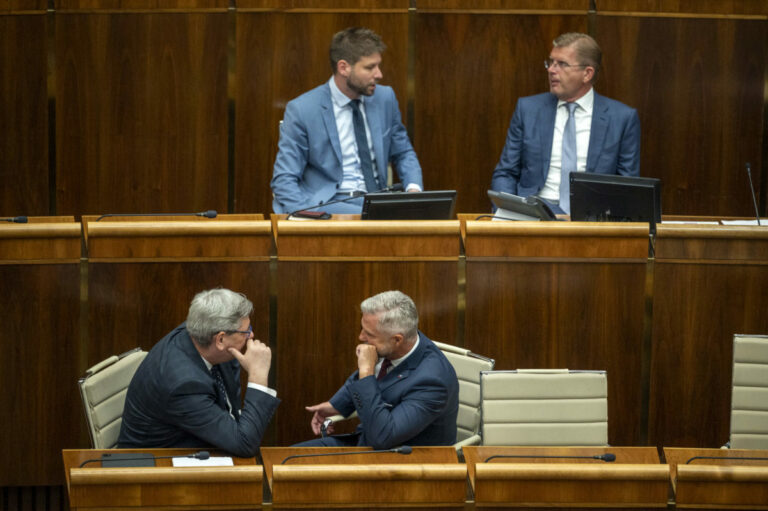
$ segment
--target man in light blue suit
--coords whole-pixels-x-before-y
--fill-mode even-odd
[[[331,213],[361,213],[363,192],[374,192],[387,187],[387,166],[392,163],[407,191],[421,191],[423,187],[421,168],[402,122],[397,100],[392,88],[377,84],[382,77],[380,66],[385,45],[377,34],[365,28],[349,28],[334,35],[329,52],[333,75],[329,81],[289,102],[285,111],[271,185],[274,197],[273,210],[277,213],[287,213],[334,201],[346,201],[316,209]]]
[[[550,57],[545,62],[549,78],[550,92],[519,99],[508,130],[505,146],[493,174],[491,189],[525,197],[535,195],[561,207],[566,213],[570,213],[568,182],[567,176],[571,172],[586,172],[638,176],[640,164],[640,124],[636,110],[616,101],[597,94],[593,86],[601,65],[602,53],[596,41],[586,34],[566,33],[554,40]]]

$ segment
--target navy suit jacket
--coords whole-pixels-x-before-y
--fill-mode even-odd
[[[291,212],[330,200],[336,193],[339,185],[342,181],[342,157],[329,84],[325,83],[291,101],[287,104],[280,132],[280,137],[271,185],[274,197],[273,210],[277,213]],[[417,158],[402,122],[399,107],[393,90],[389,86],[377,85],[373,95],[364,98],[365,112],[373,144],[377,170],[381,182],[385,187],[388,165],[390,161],[394,166],[403,184],[415,183],[423,188],[421,169]]]
[[[451,445],[456,442],[457,430],[456,424],[458,409],[458,381],[455,371],[443,353],[423,334],[419,332],[419,344],[416,350],[404,361],[391,370],[381,381],[373,375],[360,379],[357,372],[353,373],[340,390],[331,398],[330,403],[342,414],[346,416],[356,410],[361,422],[357,430],[361,434],[358,444],[380,449],[387,449],[402,445],[428,446],[433,445]]]
[[[183,323],[154,346],[140,365],[128,388],[118,443],[119,448],[215,447],[241,457],[251,457],[257,453],[264,432],[280,400],[260,390],[250,388],[246,390],[244,407],[240,408],[240,366],[237,360],[219,364],[233,413],[238,420],[232,419],[225,403],[220,402],[213,377],[205,365]]]
[[[558,99],[551,92],[519,99],[508,130],[506,141],[500,160],[493,173],[491,189],[501,191],[525,197],[539,193],[545,184],[549,169]],[[595,93],[586,168],[587,173],[616,174],[638,177],[640,168],[640,126],[637,111],[619,102]]]

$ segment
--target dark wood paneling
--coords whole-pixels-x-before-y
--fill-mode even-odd
[[[608,11],[656,13],[705,14],[712,14],[735,15],[744,14],[749,15],[768,14],[768,3],[762,0],[596,0],[597,12]]]
[[[421,330],[430,338],[449,343],[455,343],[457,312],[457,262],[314,261],[310,262],[294,262],[278,261],[278,294],[277,389],[283,403],[277,412],[277,445],[288,445],[314,437],[309,425],[311,416],[303,407],[329,400],[357,366],[355,352],[360,330],[360,302],[373,294],[392,289],[399,289],[411,297],[419,310]]]
[[[124,11],[128,12],[138,10],[152,10],[156,11],[173,10],[212,9],[225,10],[228,5],[228,0],[54,0],[57,10],[107,10]]]
[[[552,40],[561,32],[586,30],[586,16],[569,16],[502,14],[468,14],[418,13],[416,42],[414,143],[423,169],[425,186],[429,189],[458,189],[457,211],[490,211],[491,206],[486,194],[490,187],[492,172],[498,162],[506,137],[508,126],[518,98],[548,90],[543,61],[549,53]]]
[[[417,9],[454,10],[499,10],[514,9],[543,11],[548,10],[579,10],[586,11],[589,6],[589,0],[473,0],[471,3],[466,0],[416,0]]]
[[[57,190],[58,212],[76,214],[114,212],[165,212],[213,209],[225,211],[227,203],[227,14],[72,14],[58,16],[56,22],[57,138]]]
[[[766,50],[768,26],[764,20],[711,19],[597,16],[597,37],[604,51],[605,70],[596,87],[599,92],[638,108],[642,129],[641,175],[662,178],[662,201],[664,214],[672,214],[749,216],[754,214],[744,163],[751,162],[758,196],[765,135],[763,131],[763,95],[768,57]]]
[[[0,16],[0,181],[0,216],[29,215],[47,215],[49,211],[48,140],[46,39],[47,21],[43,14],[18,16],[12,15]]]
[[[404,11],[391,13],[357,12],[288,13],[282,12],[241,13],[237,15],[237,59],[235,212],[272,212],[272,199],[270,185],[279,136],[279,124],[288,101],[328,80],[332,74],[328,56],[328,47],[333,34],[349,26],[366,26],[377,32],[388,46],[383,56],[383,84],[392,86],[396,91],[404,121],[406,117],[407,85],[408,14]]]
[[[76,447],[88,441],[76,382],[80,374],[78,357],[80,325],[79,263],[61,264],[0,265],[0,280],[5,291],[0,298],[0,308],[3,312],[4,325],[0,332],[0,345],[4,354],[3,369],[0,373],[0,385],[4,390],[0,395],[0,420],[4,430],[0,447],[9,460],[0,467],[0,484],[9,486],[20,485],[55,485],[63,483],[64,477],[60,451],[63,447]]]

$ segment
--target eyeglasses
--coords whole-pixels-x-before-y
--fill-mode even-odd
[[[583,67],[588,67],[588,64],[570,64],[566,62],[552,59],[545,59],[544,62],[544,67],[548,70],[555,67],[559,68],[564,71],[566,71],[570,68]]]
[[[227,332],[231,334],[237,333],[244,334],[248,336],[252,335],[253,329],[252,325],[249,325],[248,329],[243,331],[238,330],[234,330]]]

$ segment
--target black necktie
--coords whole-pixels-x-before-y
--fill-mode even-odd
[[[366,186],[367,192],[374,192],[380,189],[376,179],[373,173],[372,161],[365,129],[365,125],[362,114],[360,110],[360,99],[350,101],[352,111],[354,132],[362,171]]]
[[[217,391],[219,402],[223,404],[225,409],[234,417],[232,414],[232,409],[231,404],[229,400],[220,367],[216,365],[211,368],[211,373],[214,377],[216,384]]]

